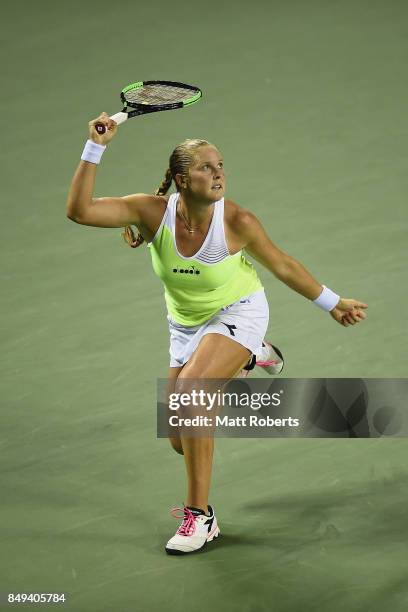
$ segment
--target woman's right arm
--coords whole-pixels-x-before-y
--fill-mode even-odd
[[[97,164],[81,160],[72,180],[67,201],[67,214],[68,218],[80,224],[99,227],[122,227],[132,224],[138,226],[143,222],[144,210],[147,214],[158,197],[147,194],[137,194],[121,197],[115,197],[93,198],[93,194],[96,176]],[[89,139],[98,144],[107,145],[117,132],[117,125],[106,113],[102,113],[99,117],[89,123]],[[101,135],[95,129],[95,123],[102,123],[106,125],[107,129],[105,133]]]

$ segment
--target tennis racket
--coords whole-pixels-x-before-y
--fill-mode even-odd
[[[202,92],[198,87],[178,82],[166,81],[142,81],[130,84],[122,90],[120,96],[124,106],[121,112],[116,113],[110,117],[119,125],[126,121],[127,119],[149,113],[157,112],[182,108],[198,101],[202,96]],[[96,131],[100,134],[106,133],[106,126],[98,122],[95,126]]]

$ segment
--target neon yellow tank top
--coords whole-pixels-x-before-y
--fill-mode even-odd
[[[154,271],[164,284],[167,309],[170,316],[174,321],[185,326],[201,325],[223,308],[263,287],[253,266],[244,256],[241,251],[231,257],[228,251],[224,230],[224,198],[215,203],[213,217],[204,243],[196,254],[190,257],[185,257],[178,252],[175,237],[176,208],[179,192],[170,196],[162,221],[149,247]]]

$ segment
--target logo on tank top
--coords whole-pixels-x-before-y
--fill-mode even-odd
[[[186,267],[176,267],[172,269],[173,273],[183,274],[188,275],[198,275],[200,274],[200,270],[196,269],[197,268],[193,265]]]

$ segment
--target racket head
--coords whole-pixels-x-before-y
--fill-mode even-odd
[[[198,87],[179,82],[154,80],[135,82],[125,87],[121,92],[121,99],[125,107],[129,107],[137,109],[143,108],[146,111],[175,109],[190,105],[198,101],[202,96],[202,92]]]
[[[196,86],[179,82],[158,80],[150,80],[148,81],[141,81],[130,84],[122,90],[120,96],[124,106],[122,113],[126,113],[128,118],[149,113],[182,108],[198,101],[202,96],[202,91]],[[105,125],[98,122],[95,126],[96,131],[100,134],[105,133],[106,129]]]

